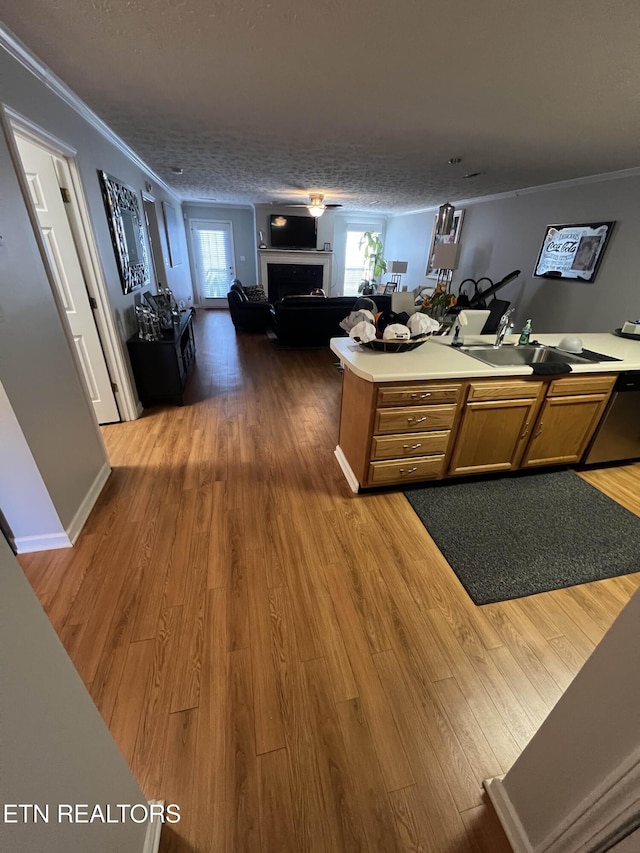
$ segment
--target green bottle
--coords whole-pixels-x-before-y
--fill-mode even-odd
[[[518,345],[521,346],[528,345],[532,329],[531,324],[531,319],[527,319],[526,323],[522,330],[519,338]]]

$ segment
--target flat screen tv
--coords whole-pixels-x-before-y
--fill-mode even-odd
[[[270,240],[272,248],[291,249],[306,249],[315,250],[317,246],[317,219],[310,216],[292,216],[280,214],[271,214],[270,219]]]

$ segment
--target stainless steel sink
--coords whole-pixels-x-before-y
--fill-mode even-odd
[[[504,345],[498,348],[488,345],[469,345],[458,348],[461,352],[493,366],[509,366],[530,365],[536,363],[555,361],[560,361],[571,364],[579,364],[594,363],[590,359],[558,350],[553,347],[538,345],[517,346],[511,345]]]

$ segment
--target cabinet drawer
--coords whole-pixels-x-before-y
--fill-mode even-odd
[[[537,397],[543,384],[539,381],[504,380],[476,382],[469,383],[468,401],[498,400],[513,399],[533,399]]]
[[[395,433],[420,432],[427,430],[438,430],[450,428],[454,421],[456,406],[450,405],[448,406],[422,406],[381,409],[376,410],[374,433],[382,434]]]
[[[450,434],[450,430],[401,435],[385,436],[374,436],[372,444],[371,459],[386,459],[422,456],[430,454],[444,453],[446,451]]]
[[[605,375],[599,374],[593,374],[589,375],[568,377],[551,381],[549,389],[548,396],[555,396],[570,395],[586,393],[608,393],[613,386],[616,377],[609,374]]]
[[[441,455],[414,458],[406,460],[373,462],[369,466],[368,485],[378,485],[405,482],[415,480],[431,479],[439,477],[442,473],[445,456]]]
[[[386,387],[379,388],[378,395],[378,406],[403,404],[401,405],[419,405],[427,403],[456,403],[461,387],[461,383],[443,385],[426,384]]]

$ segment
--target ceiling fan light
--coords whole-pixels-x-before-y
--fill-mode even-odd
[[[310,199],[311,203],[308,207],[310,214],[316,218],[322,216],[326,208],[323,202],[324,196],[321,194],[315,193],[310,194]]]

